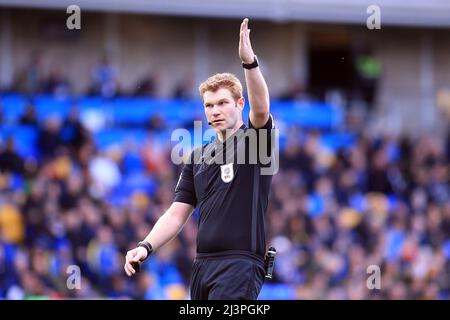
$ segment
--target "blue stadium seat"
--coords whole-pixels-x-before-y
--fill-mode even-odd
[[[324,134],[321,138],[321,143],[325,146],[333,150],[336,150],[342,148],[346,148],[351,146],[355,143],[356,139],[357,138],[353,135],[355,134],[347,133],[326,133],[328,134]]]
[[[164,101],[160,100],[151,99],[143,98],[116,98],[113,103],[112,115],[114,123],[119,125],[124,124],[147,125],[152,116],[159,112],[159,113],[163,113],[167,110],[164,105]]]
[[[17,122],[20,117],[23,113],[25,109],[27,103],[27,99],[25,96],[17,94],[8,94],[0,98],[1,103],[3,106],[3,112],[5,119],[6,123],[12,123]]]
[[[143,129],[105,129],[95,134],[94,139],[96,145],[100,150],[104,150],[111,146],[116,145],[123,145],[129,141],[139,144],[144,143],[148,136],[148,132]]]
[[[96,108],[100,109],[107,105],[111,104],[110,100],[107,100],[101,97],[83,97],[75,101],[75,103],[80,109],[89,108]]]
[[[125,174],[128,174],[137,172],[141,172],[145,170],[144,165],[144,163],[142,159],[139,155],[134,152],[126,152],[124,156],[122,161],[123,163],[123,169]]]
[[[46,119],[51,116],[56,116],[62,119],[66,118],[72,105],[72,99],[58,99],[52,96],[46,95],[35,96],[34,103],[36,108],[36,112],[38,120],[41,121]]]
[[[314,102],[287,102],[273,101],[271,104],[272,113],[278,118],[290,125],[298,125],[305,128],[313,128],[328,129],[337,127],[342,124],[342,116],[338,110],[332,106],[324,103]]]
[[[30,126],[3,126],[0,130],[0,139],[3,141],[11,137],[14,139],[15,144],[17,152],[23,157],[27,157],[29,156],[36,157],[38,154],[36,147],[36,143],[38,136],[38,131],[36,127]]]

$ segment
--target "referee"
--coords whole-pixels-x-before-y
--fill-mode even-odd
[[[265,252],[264,216],[267,206],[272,174],[262,174],[262,170],[268,163],[262,163],[260,156],[261,146],[267,146],[269,155],[271,151],[271,133],[273,122],[269,110],[269,95],[266,83],[258,65],[258,61],[251,46],[247,19],[243,19],[240,29],[239,54],[244,69],[250,107],[248,128],[243,122],[242,114],[245,104],[240,81],[233,75],[228,73],[216,74],[208,79],[198,87],[203,100],[205,114],[208,122],[217,133],[217,139],[193,151],[188,162],[184,166],[175,190],[175,198],[169,209],[160,217],[147,237],[134,249],[127,252],[124,268],[127,275],[131,276],[137,272],[136,267],[151,254],[178,234],[197,206],[199,215],[197,242],[197,255],[193,265],[191,281],[191,300],[235,300],[239,299],[256,300],[263,285],[265,274],[264,256]],[[254,132],[257,140],[252,142],[249,133]],[[237,161],[241,157],[240,153],[245,152],[244,161]],[[256,162],[250,159],[257,153]],[[230,147],[233,152],[228,152]]]

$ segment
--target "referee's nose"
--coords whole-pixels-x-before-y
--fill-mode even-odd
[[[217,104],[213,105],[213,106],[211,115],[215,117],[220,115],[220,113],[219,108]]]

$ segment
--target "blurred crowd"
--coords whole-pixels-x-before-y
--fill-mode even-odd
[[[119,96],[144,97],[158,97],[160,88],[160,76],[157,69],[151,70],[147,70],[141,78],[137,79],[131,90],[125,90],[122,86],[119,80],[119,72],[117,67],[110,55],[104,53],[98,61],[92,65],[90,72],[90,77],[86,87],[82,89],[83,94],[89,96],[100,96],[104,98],[113,98]],[[75,94],[74,85],[70,80],[62,66],[54,65],[48,68],[44,67],[42,55],[41,51],[36,51],[31,54],[28,62],[20,72],[15,76],[15,81],[9,90],[15,92],[19,92],[31,95],[42,94],[51,95],[59,97],[67,97]],[[178,79],[174,80],[174,85],[171,89],[171,98],[187,99],[192,98],[193,84],[192,78],[187,75],[181,75]]]
[[[277,281],[296,284],[296,298],[304,299],[448,299],[450,290],[450,207],[449,164],[450,140],[443,141],[429,136],[421,136],[416,139],[389,136],[371,137],[361,134],[353,146],[330,155],[327,151],[322,151],[317,142],[320,132],[308,135],[302,145],[293,141],[283,154],[282,172],[275,176],[267,221],[271,240],[280,252],[277,263]],[[372,266],[379,267],[381,272],[380,290],[369,290],[373,272]]]
[[[291,127],[283,127],[287,140],[280,153],[280,171],[274,176],[266,218],[267,244],[277,247],[274,279],[266,283],[261,294],[261,298],[300,299],[450,299],[450,194],[449,177],[450,137],[439,137],[423,134],[416,137],[385,135],[370,136],[363,126],[350,129],[357,138],[351,145],[335,149],[326,148],[321,142],[322,131]],[[148,126],[149,137],[144,144],[101,150],[97,148],[92,133],[84,125],[75,108],[65,120],[52,117],[39,121],[31,104],[19,119],[18,125],[29,126],[37,130],[36,154],[19,154],[14,135],[0,142],[0,299],[82,298],[187,299],[192,261],[195,257],[197,218],[196,212],[178,236],[142,265],[142,271],[132,278],[126,276],[123,269],[125,253],[145,237],[155,222],[171,204],[181,167],[173,165],[170,160],[171,145],[160,141],[151,134],[162,126]],[[39,57],[35,58],[22,80],[23,91],[30,94],[68,92],[68,83],[55,72],[45,83],[40,80]],[[105,59],[93,73],[92,93],[110,97],[116,93],[116,73]],[[126,201],[113,201],[119,197],[124,198],[123,182],[130,176],[155,182],[154,190],[134,190],[125,196]],[[374,265],[380,269],[380,288],[374,290],[370,283]],[[155,85],[150,80],[137,87],[143,92],[151,92]],[[81,278],[77,279],[70,266],[79,266]],[[189,98],[180,86],[177,94],[183,98]]]

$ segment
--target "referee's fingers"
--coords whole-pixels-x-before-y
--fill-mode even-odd
[[[129,261],[127,261],[124,266],[125,271],[128,276],[131,276],[136,273],[136,272]]]
[[[240,28],[241,32],[245,30],[246,24],[246,23],[245,19],[244,19],[241,24]]]
[[[132,274],[128,269],[128,266],[126,262],[124,266],[125,273],[129,276],[133,275]]]
[[[135,271],[131,263],[131,261],[132,263],[137,255],[137,253],[135,250],[131,250],[129,251],[128,251],[125,258],[126,258],[125,264],[124,267],[125,271],[129,277],[135,273]]]

